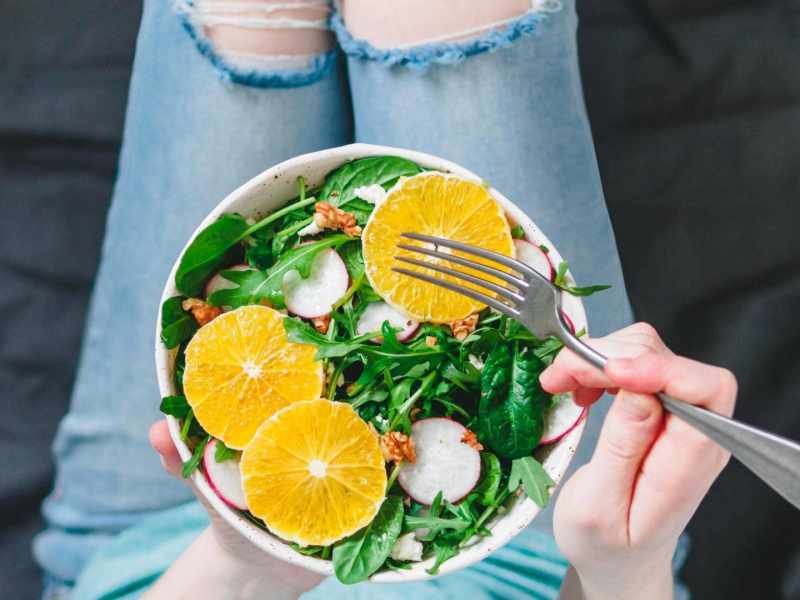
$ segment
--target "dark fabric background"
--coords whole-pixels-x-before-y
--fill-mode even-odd
[[[579,36],[585,91],[606,192],[637,317],[653,322],[676,351],[732,368],[741,382],[738,418],[799,438],[800,329],[795,318],[800,302],[800,245],[796,231],[800,213],[800,5],[795,0],[605,0],[579,2],[582,24]],[[91,283],[97,264],[105,214],[112,188],[140,5],[125,0],[89,0],[65,4],[34,0],[6,0],[0,4],[0,276],[0,452],[5,462],[0,484],[0,575],[6,598],[36,598],[40,589],[39,574],[30,557],[30,536],[42,526],[37,508],[51,481],[50,440],[67,405]],[[694,547],[685,574],[697,598],[800,598],[800,580],[790,579],[790,561],[800,561],[800,517],[740,466],[732,462],[689,525]]]

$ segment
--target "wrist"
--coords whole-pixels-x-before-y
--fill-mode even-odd
[[[611,566],[601,572],[591,569],[575,568],[583,593],[584,600],[637,600],[644,598],[651,600],[672,600],[674,591],[671,561],[662,559],[632,568],[622,568]]]

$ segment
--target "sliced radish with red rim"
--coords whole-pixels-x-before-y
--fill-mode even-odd
[[[416,452],[416,459],[413,463],[403,462],[398,477],[399,484],[416,501],[425,505],[430,505],[441,490],[444,499],[454,503],[464,498],[475,486],[480,478],[481,464],[479,452],[462,441],[467,429],[456,421],[445,418],[427,418],[413,423],[411,434]]]
[[[238,459],[234,458],[220,462],[216,461],[217,440],[212,440],[205,448],[203,456],[203,466],[208,480],[212,488],[221,499],[234,508],[241,510],[247,510],[247,505],[242,486],[241,475]]]
[[[531,267],[549,280],[554,280],[556,273],[547,254],[538,246],[526,240],[516,239],[514,241],[517,259]]]
[[[376,331],[380,331],[384,322],[388,321],[390,326],[400,329],[396,334],[398,341],[405,341],[412,337],[419,327],[419,323],[396,310],[385,302],[375,302],[369,304],[360,317],[356,327],[356,333],[360,336]],[[377,343],[381,343],[382,338],[379,335],[371,340]]]
[[[571,394],[559,394],[554,398],[555,404],[545,413],[545,428],[539,445],[545,445],[554,443],[561,439],[574,429],[583,419],[589,408],[582,407],[576,404],[573,399]]]
[[[345,264],[337,252],[332,249],[325,249],[320,252],[313,261],[308,279],[303,278],[297,270],[290,271],[284,276],[282,284],[287,309],[292,313],[301,317],[310,318],[320,317],[330,313],[334,304],[346,293],[349,283],[349,275]]]

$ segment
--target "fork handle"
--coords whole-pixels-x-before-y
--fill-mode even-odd
[[[656,394],[666,410],[694,427],[729,452],[774,490],[794,506],[800,509],[800,444],[793,441],[683,401],[662,392]],[[608,361],[607,357],[598,352],[570,333],[566,333],[561,337],[565,345],[597,368],[603,370]]]

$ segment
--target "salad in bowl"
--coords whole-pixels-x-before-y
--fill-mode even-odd
[[[156,360],[164,414],[184,463],[183,473],[230,524],[264,551],[345,582],[418,580],[459,569],[485,557],[525,528],[549,499],[551,490],[563,475],[582,434],[585,412],[569,395],[552,396],[543,391],[537,378],[562,347],[556,338],[542,338],[481,303],[395,272],[396,257],[411,253],[398,247],[402,232],[430,234],[480,246],[524,261],[565,290],[563,308],[566,321],[585,333],[586,321],[580,298],[605,286],[577,287],[555,247],[516,206],[469,171],[434,156],[392,148],[354,145],[297,157],[264,172],[225,199],[202,223],[176,263],[165,287],[157,327]],[[448,276],[418,267],[437,278]]]

